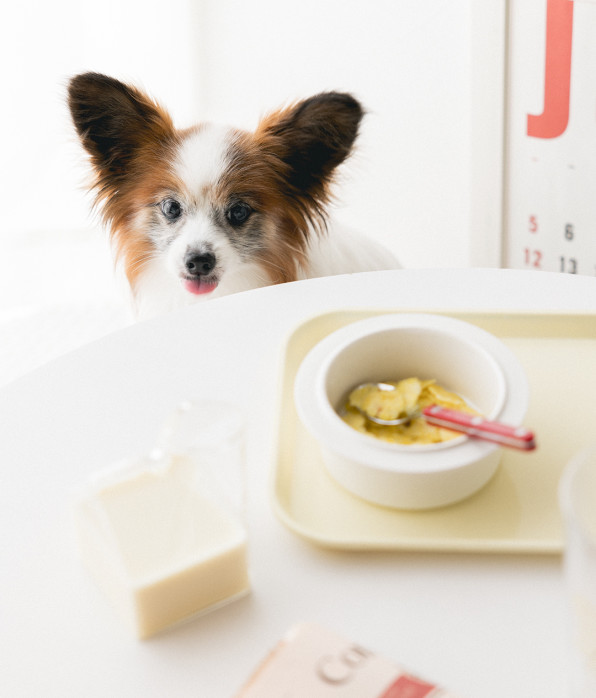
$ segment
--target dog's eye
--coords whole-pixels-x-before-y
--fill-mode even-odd
[[[182,213],[182,209],[181,204],[177,201],[171,198],[167,198],[161,202],[161,209],[163,214],[169,221],[173,221],[179,218]]]
[[[238,203],[231,206],[227,211],[226,216],[230,224],[234,226],[239,226],[246,222],[252,213],[252,209],[246,203]]]

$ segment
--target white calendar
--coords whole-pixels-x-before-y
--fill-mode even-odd
[[[505,127],[505,159],[503,264],[507,267],[596,275],[596,1],[590,0],[509,0],[507,89]]]

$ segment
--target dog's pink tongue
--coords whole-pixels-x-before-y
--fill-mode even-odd
[[[217,282],[206,282],[199,279],[195,280],[184,280],[184,286],[186,290],[193,294],[198,295],[206,294],[210,293],[215,290],[217,286]]]

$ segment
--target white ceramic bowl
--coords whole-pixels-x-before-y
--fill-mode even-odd
[[[444,443],[425,445],[401,445],[384,442],[355,430],[344,422],[338,414],[352,388],[364,382],[395,380],[415,376],[421,379],[435,378],[440,385],[459,394],[486,416],[513,425],[521,424],[527,410],[529,389],[525,373],[514,354],[496,337],[472,324],[445,316],[426,314],[400,313],[374,317],[351,324],[327,336],[310,351],[301,364],[295,382],[295,403],[300,419],[320,444],[324,462],[331,475],[350,492],[376,504],[405,509],[422,509],[447,505],[468,497],[488,482],[498,467],[503,452],[498,446],[462,435]]]

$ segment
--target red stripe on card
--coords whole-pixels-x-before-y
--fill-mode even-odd
[[[378,698],[426,698],[435,690],[436,686],[411,676],[402,675]]]

